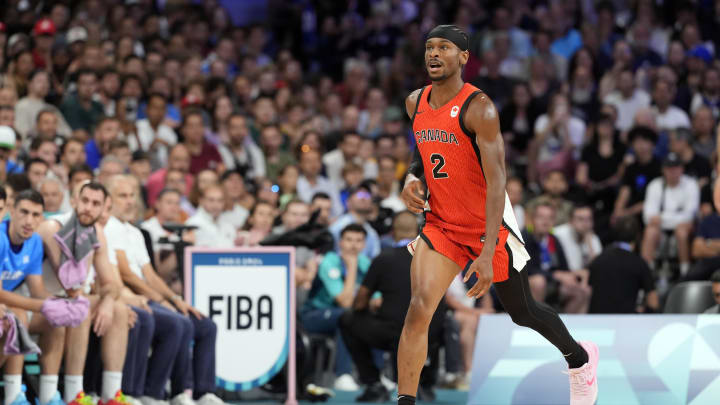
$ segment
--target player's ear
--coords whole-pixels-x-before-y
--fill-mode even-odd
[[[460,52],[460,61],[461,65],[466,65],[468,61],[469,57],[469,51],[465,50]]]

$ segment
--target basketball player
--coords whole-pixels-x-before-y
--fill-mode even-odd
[[[442,25],[431,30],[426,39],[425,63],[432,84],[415,91],[406,99],[406,110],[411,119],[417,147],[402,193],[402,198],[411,211],[419,213],[425,209],[426,223],[419,237],[407,247],[414,255],[411,267],[412,295],[398,349],[398,369],[399,373],[398,404],[414,404],[420,370],[426,359],[429,323],[438,304],[454,277],[468,265],[466,281],[475,273],[478,281],[468,292],[468,296],[479,297],[488,291],[492,281],[504,307],[516,324],[532,328],[558,348],[568,361],[572,405],[594,404],[597,396],[596,370],[598,361],[598,347],[592,342],[575,342],[556,313],[545,304],[535,302],[531,296],[525,264],[529,260],[505,188],[504,146],[499,127],[498,113],[490,99],[482,91],[462,81],[461,72],[469,57],[468,35],[456,26]],[[430,196],[426,202],[426,186]]]

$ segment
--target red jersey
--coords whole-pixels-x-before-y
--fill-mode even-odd
[[[486,214],[486,182],[481,163],[481,155],[475,139],[476,135],[464,125],[463,119],[472,99],[483,92],[466,82],[457,95],[441,107],[434,109],[428,104],[432,85],[424,87],[420,92],[412,122],[413,132],[422,161],[429,194],[428,203],[430,210],[426,212],[426,222],[435,224],[452,233],[459,242],[468,243],[477,242],[479,237],[485,234]],[[503,228],[512,232],[522,241],[518,227],[508,198],[506,193],[505,211],[503,217]]]

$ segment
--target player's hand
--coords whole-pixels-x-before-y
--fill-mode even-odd
[[[104,335],[113,323],[114,313],[114,300],[110,299],[106,299],[101,302],[96,312],[93,321],[93,331],[100,337],[104,336]]]
[[[477,276],[477,281],[473,287],[468,291],[467,296],[470,297],[478,298],[485,294],[489,289],[493,278],[492,255],[481,253],[481,255],[476,258],[471,265],[466,274],[463,281],[467,282],[474,272]]]
[[[422,213],[425,205],[425,193],[426,191],[425,186],[419,179],[415,178],[406,182],[401,194],[401,198],[409,210],[414,213]]]

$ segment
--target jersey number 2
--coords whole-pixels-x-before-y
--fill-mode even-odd
[[[430,161],[435,165],[433,169],[433,178],[438,179],[448,178],[450,176],[445,172],[441,171],[445,164],[445,159],[441,154],[435,153],[430,156]]]

